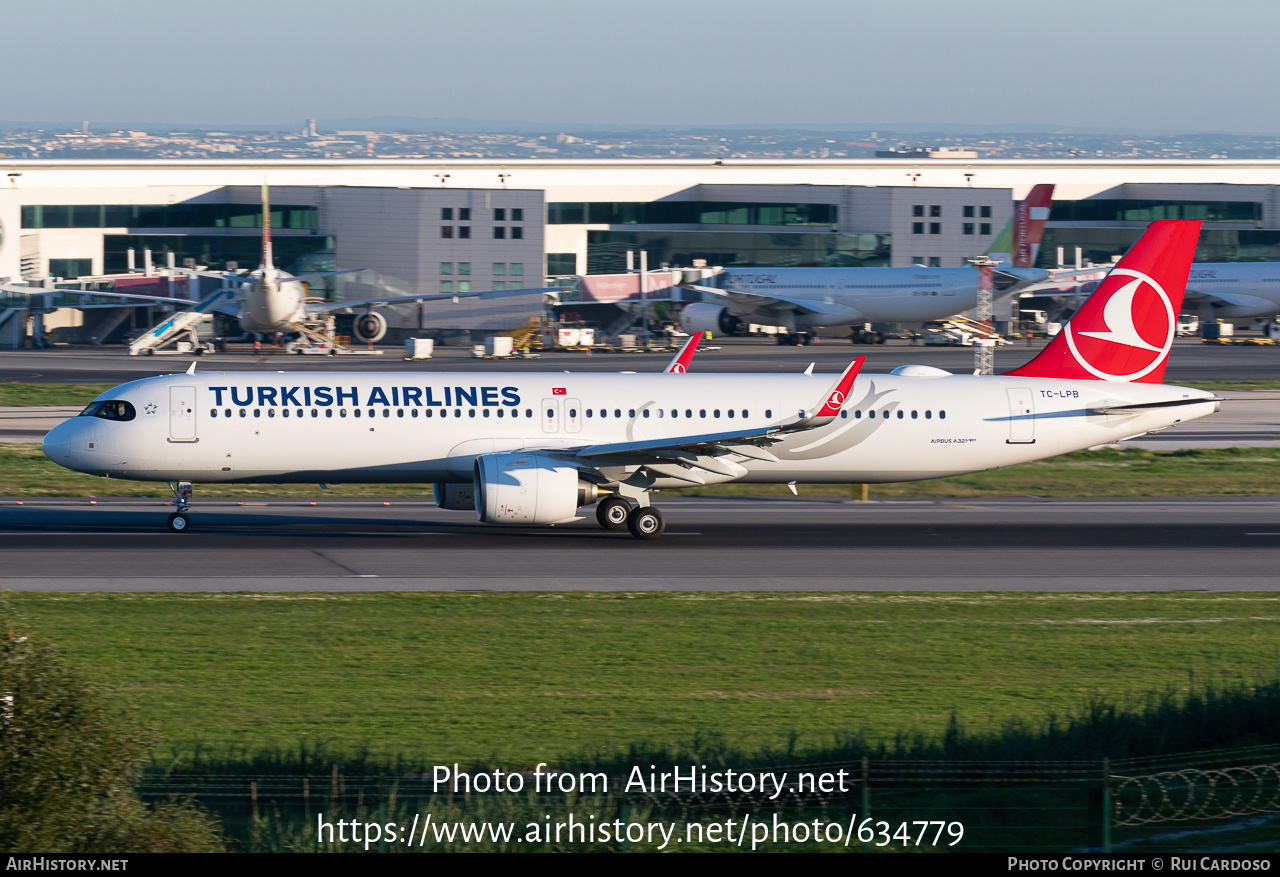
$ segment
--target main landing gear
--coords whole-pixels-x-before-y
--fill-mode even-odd
[[[189,482],[170,482],[169,485],[176,498],[177,511],[170,515],[167,519],[167,526],[170,531],[177,533],[185,532],[190,528],[189,511],[193,485]]]
[[[642,505],[633,508],[627,500],[617,495],[603,500],[597,505],[596,514],[597,520],[604,529],[615,531],[629,530],[635,538],[645,540],[658,538],[665,530],[665,520],[661,512],[652,506]]]

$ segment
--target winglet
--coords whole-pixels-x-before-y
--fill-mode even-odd
[[[827,424],[839,416],[853,384],[861,368],[866,360],[866,356],[861,356],[854,359],[825,394],[823,403],[820,408],[788,429],[809,429]]]
[[[197,362],[193,359],[185,373],[188,375],[194,375]]]
[[[685,373],[699,345],[703,339],[702,332],[691,333],[689,338],[681,349],[664,370],[664,373],[670,374]]]

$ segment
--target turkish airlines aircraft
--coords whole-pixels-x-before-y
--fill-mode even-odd
[[[1211,414],[1220,404],[1209,392],[1161,384],[1200,223],[1155,222],[1059,335],[1031,363],[1001,376],[968,376],[919,365],[901,367],[886,375],[859,375],[860,357],[840,375],[696,374],[288,373],[194,374],[155,377],[117,386],[47,434],[43,450],[52,461],[74,470],[114,478],[171,482],[179,501],[169,529],[187,530],[192,482],[434,482],[436,502],[445,509],[474,510],[485,523],[509,526],[545,525],[576,520],[579,507],[596,504],[600,525],[648,540],[664,532],[663,516],[649,503],[652,490],[727,482],[794,483],[892,482],[927,479],[1003,467],[1132,437]]]
[[[721,287],[684,284],[714,300],[685,305],[680,314],[681,327],[688,332],[709,331],[732,335],[750,323],[783,327],[777,341],[781,344],[807,344],[809,335],[802,330],[819,327],[853,326],[853,343],[883,342],[884,338],[861,327],[866,322],[923,322],[947,318],[977,307],[979,271],[976,267],[930,268],[919,265],[894,268],[727,268],[715,277]],[[1004,297],[1050,277],[1050,273],[1033,267],[1052,202],[1053,184],[1036,185],[1020,204],[987,253],[995,265],[992,275],[993,296]]]

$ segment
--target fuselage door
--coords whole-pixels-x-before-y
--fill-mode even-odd
[[[580,406],[580,401],[576,399],[564,399],[564,424],[566,433],[580,433],[582,426],[582,422],[583,412]]]
[[[193,442],[197,440],[195,406],[196,389],[190,386],[170,387],[170,442]]]
[[[1034,405],[1032,391],[1026,388],[1014,388],[1006,390],[1009,409],[1009,436],[1006,443],[1015,444],[1029,444],[1035,442],[1035,422]]]
[[[542,403],[543,427],[544,433],[554,433],[559,431],[560,425],[560,400],[555,398],[545,398]]]

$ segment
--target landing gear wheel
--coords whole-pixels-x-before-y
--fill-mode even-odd
[[[168,529],[172,532],[184,532],[188,530],[190,523],[188,516],[184,513],[180,512],[175,512],[168,517],[167,522]]]
[[[655,539],[665,531],[665,522],[663,517],[657,509],[652,507],[638,507],[629,514],[627,521],[627,526],[633,536],[639,539]]]
[[[631,513],[632,507],[626,500],[619,497],[610,497],[598,503],[596,510],[596,516],[599,523],[605,530],[620,531],[628,529],[628,519]]]

